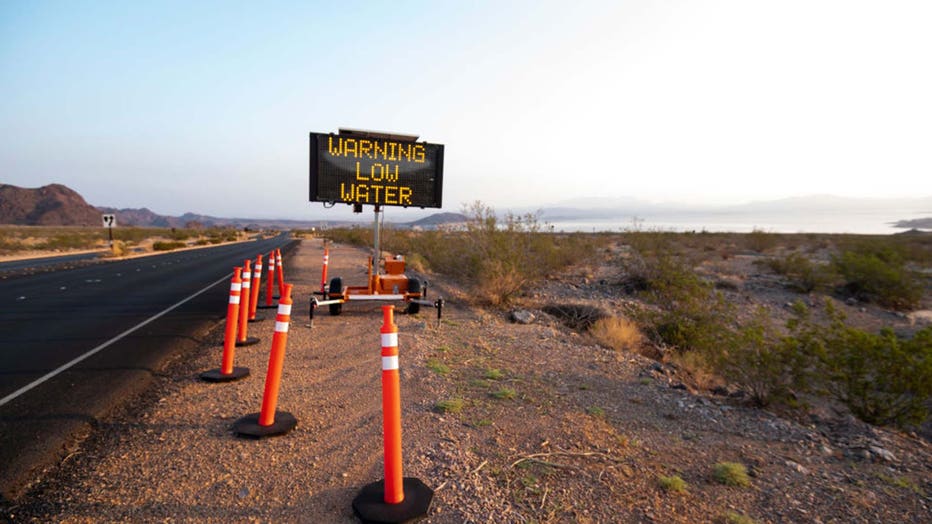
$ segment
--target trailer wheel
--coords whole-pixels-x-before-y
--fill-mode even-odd
[[[408,293],[421,293],[421,281],[412,278],[408,280]],[[416,302],[407,302],[406,313],[409,314],[415,314],[419,313],[420,308],[420,304]]]
[[[342,278],[336,277],[331,280],[328,291],[331,298],[333,294],[339,294],[342,298],[343,286]],[[329,311],[331,316],[335,316],[340,314],[342,310],[342,304],[329,304]]]

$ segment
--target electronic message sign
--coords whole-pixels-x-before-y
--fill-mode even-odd
[[[310,133],[310,201],[336,203],[385,205],[409,207],[440,208],[442,199],[443,145],[399,140],[388,138],[357,136],[342,136],[338,134]]]

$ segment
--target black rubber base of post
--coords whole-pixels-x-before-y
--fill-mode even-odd
[[[266,426],[259,425],[259,413],[254,413],[243,417],[236,421],[233,426],[234,432],[239,436],[248,438],[259,439],[271,436],[283,435],[295,428],[297,424],[297,420],[291,413],[279,411],[276,411],[273,424]]]
[[[253,345],[259,343],[260,339],[253,337],[248,337],[243,341],[236,340],[235,347],[240,347]]]
[[[260,322],[265,320],[265,317],[261,317],[257,316],[256,318],[252,319],[248,319],[249,324],[250,323],[253,323]]]
[[[234,367],[230,374],[223,374],[220,368],[210,370],[204,372],[199,375],[202,380],[210,382],[228,382],[238,380],[247,376],[250,374],[249,368],[243,367]]]
[[[257,305],[257,309],[273,309],[278,307],[279,306],[272,304],[274,305]]]
[[[355,515],[365,524],[374,524],[379,523],[394,524],[406,522],[424,517],[427,513],[433,496],[433,490],[416,478],[406,476],[403,480],[404,501],[396,504],[389,504],[384,501],[384,479],[370,484],[362,488],[352,503]]]

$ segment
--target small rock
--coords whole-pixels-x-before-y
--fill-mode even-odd
[[[895,462],[896,458],[894,454],[888,450],[878,446],[872,445],[868,447],[871,454],[887,462]]]
[[[831,456],[834,455],[834,451],[830,446],[826,445],[823,444],[820,449],[820,450],[823,454],[827,456]]]
[[[845,304],[852,306],[856,305],[858,302],[858,300],[853,297],[850,297],[845,300]]]
[[[513,310],[510,314],[510,320],[515,323],[522,324],[529,324],[533,323],[536,319],[535,315],[528,310]]]
[[[674,382],[670,384],[670,388],[678,390],[687,390],[687,386],[681,382]]]
[[[809,474],[809,470],[800,464],[790,460],[785,461],[786,466],[787,466],[801,474],[805,475]]]

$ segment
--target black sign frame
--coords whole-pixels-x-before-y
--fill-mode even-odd
[[[339,203],[405,207],[442,208],[443,165],[444,145],[402,140],[392,138],[349,136],[331,133],[311,133],[309,135],[309,198],[310,202]],[[433,169],[422,168],[416,171],[411,161],[394,163],[397,186],[370,186],[380,188],[382,197],[373,197],[366,185],[366,200],[361,202],[356,184],[367,179],[361,177],[360,170],[373,169],[375,164],[368,163],[363,167],[361,162],[374,159],[360,157],[358,152],[353,158],[361,159],[356,165],[356,174],[344,168],[340,169],[327,161],[319,152],[326,151],[331,139],[377,142],[411,148],[420,148],[425,160],[429,159]],[[423,180],[423,176],[430,176],[430,180]],[[352,199],[344,198],[348,193]],[[338,184],[340,189],[334,192]]]

